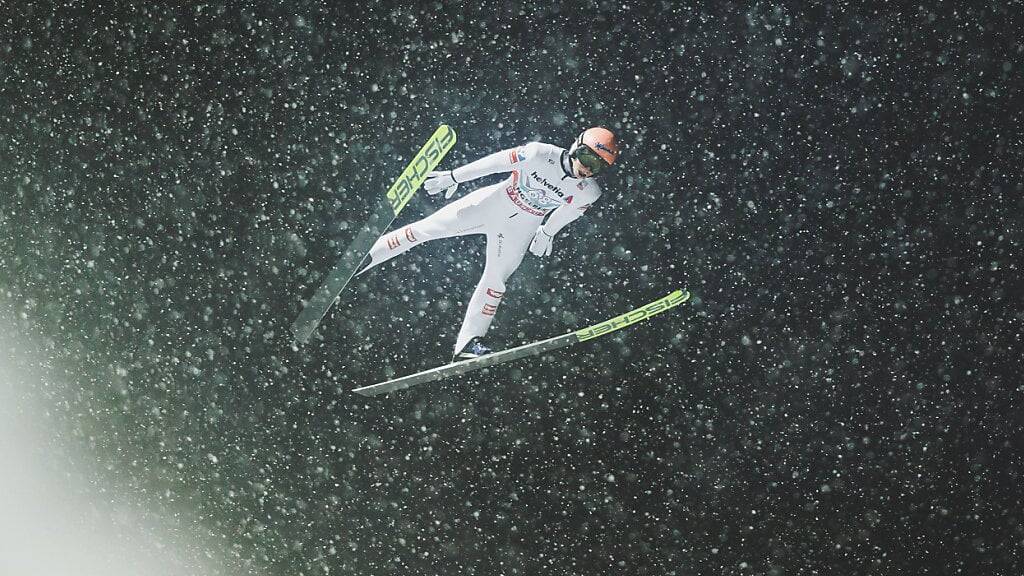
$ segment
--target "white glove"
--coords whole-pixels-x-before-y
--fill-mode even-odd
[[[539,257],[550,255],[552,251],[553,236],[545,232],[543,225],[539,226],[529,247],[530,252]]]
[[[458,185],[453,176],[451,171],[435,171],[428,173],[428,177],[423,185],[424,190],[431,196],[436,195],[442,191],[445,191],[445,199],[449,198],[456,192]]]

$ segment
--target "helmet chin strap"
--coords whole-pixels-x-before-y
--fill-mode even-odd
[[[581,178],[575,174],[572,165],[572,161],[575,157],[575,153],[582,141],[584,133],[582,131],[571,145],[567,153],[564,153],[562,159],[563,169],[566,174],[563,178],[567,177],[571,177],[575,179]]]
[[[571,146],[569,151],[570,157],[574,157],[575,152],[582,143],[582,139],[585,132],[581,132]]]
[[[572,166],[572,157],[570,152],[563,152],[561,159],[562,168],[565,174],[562,179],[568,178],[566,177],[578,178],[573,171]]]

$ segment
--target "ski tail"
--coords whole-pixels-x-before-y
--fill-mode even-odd
[[[535,356],[552,350],[586,341],[626,327],[682,304],[690,298],[690,293],[683,290],[676,290],[665,297],[625,314],[607,320],[581,330],[479,357],[450,364],[380,383],[353,389],[354,392],[364,396],[374,396],[457,375],[529,356]]]
[[[420,149],[386,193],[384,200],[367,223],[348,247],[311,299],[307,302],[292,326],[293,335],[298,342],[306,343],[331,306],[350,281],[376,240],[388,229],[411,198],[456,142],[456,133],[450,126],[441,125]]]

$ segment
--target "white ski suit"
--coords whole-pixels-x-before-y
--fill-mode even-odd
[[[453,170],[452,175],[456,182],[462,183],[495,173],[509,172],[510,176],[498,184],[482,187],[447,205],[425,218],[382,236],[371,249],[369,263],[364,271],[388,260],[423,242],[442,238],[472,234],[486,234],[486,261],[483,274],[471,298],[454,349],[458,354],[473,337],[484,336],[506,291],[506,281],[519,265],[541,223],[546,234],[553,236],[583,213],[602,193],[592,178],[577,179],[572,173],[571,160],[565,149],[547,143],[533,142],[520,147],[495,153]]]

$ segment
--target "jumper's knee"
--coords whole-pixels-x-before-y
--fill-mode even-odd
[[[483,298],[481,313],[488,316],[494,316],[501,301],[505,293],[506,287],[500,276],[496,276],[490,275],[485,272],[480,284],[481,295]]]

